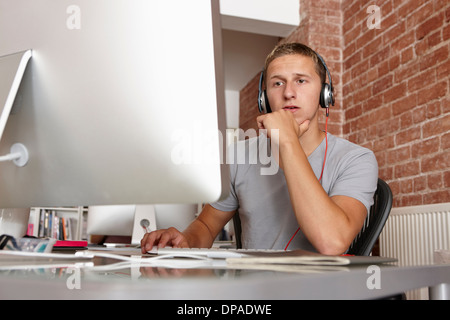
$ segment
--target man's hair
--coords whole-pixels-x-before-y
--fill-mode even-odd
[[[264,73],[264,77],[266,82],[266,73],[269,66],[271,62],[277,58],[288,55],[299,55],[309,57],[314,61],[316,71],[320,78],[322,83],[326,83],[326,71],[324,65],[318,57],[317,53],[312,49],[305,45],[300,43],[285,43],[287,44],[282,44],[274,48],[274,50],[267,56],[265,64]]]

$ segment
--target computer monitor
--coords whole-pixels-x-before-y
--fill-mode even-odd
[[[11,146],[19,142],[28,149],[29,160],[23,167],[8,161],[0,163],[0,207],[7,208],[42,206],[73,206],[141,204],[199,203],[215,201],[227,193],[228,177],[224,156],[225,111],[219,1],[151,0],[78,0],[64,1],[42,0],[0,0],[0,63],[15,53],[31,50],[32,55],[27,65],[0,143],[0,156],[10,153]]]

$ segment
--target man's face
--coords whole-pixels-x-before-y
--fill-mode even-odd
[[[274,59],[269,65],[266,74],[266,89],[269,101],[272,111],[276,111],[282,109],[288,110],[293,113],[295,120],[300,124],[306,120],[311,120],[317,116],[319,104],[319,98],[322,85],[320,78],[315,69],[315,65],[312,59],[308,57],[299,55],[287,55]]]

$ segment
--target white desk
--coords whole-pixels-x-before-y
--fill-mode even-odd
[[[119,270],[105,271],[93,271],[88,268],[50,268],[35,270],[0,271],[0,299],[183,299],[223,300],[256,299],[270,300],[279,299],[371,299],[384,297],[423,287],[430,287],[430,297],[436,299],[450,299],[450,264],[412,267],[398,267],[394,265],[382,265],[379,272],[380,288],[368,288],[368,278],[374,275],[366,266],[346,268],[342,270],[316,273],[233,269],[218,266],[194,268],[181,268],[147,267],[142,269],[138,266],[126,266]]]

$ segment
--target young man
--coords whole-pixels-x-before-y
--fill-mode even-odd
[[[218,234],[238,210],[242,224],[242,242],[244,248],[284,249],[289,242],[289,250],[298,248],[332,255],[344,253],[360,230],[369,209],[373,202],[373,195],[376,189],[378,174],[377,162],[371,151],[326,133],[319,129],[320,98],[322,87],[326,80],[326,69],[324,63],[312,49],[301,44],[292,43],[279,46],[267,57],[264,73],[266,92],[271,111],[257,118],[258,127],[267,133],[269,139],[275,131],[277,136],[272,137],[272,150],[281,170],[269,175],[261,175],[262,164],[234,163],[230,165],[231,190],[229,196],[222,201],[207,205],[196,220],[183,233],[175,229],[159,230],[145,235],[141,242],[143,252],[151,249],[153,245],[180,247],[210,247]],[[245,144],[249,151],[254,143],[259,144],[268,137],[260,136],[237,144]]]

